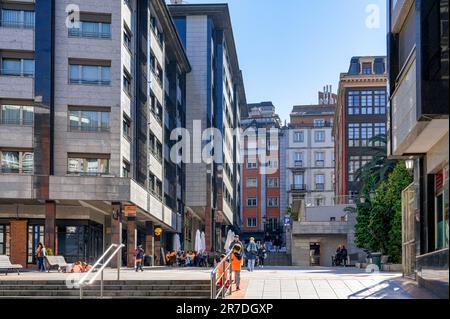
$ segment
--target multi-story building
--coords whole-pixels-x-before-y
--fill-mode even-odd
[[[168,6],[172,15],[193,70],[187,75],[186,86],[186,127],[193,138],[192,157],[190,163],[186,164],[186,226],[185,247],[194,249],[196,230],[205,230],[206,251],[217,250],[223,248],[227,229],[233,226],[240,216],[240,143],[239,135],[232,134],[232,130],[240,127],[241,116],[246,114],[246,97],[235,45],[228,4],[177,4]],[[209,141],[201,141],[202,137],[195,134],[209,129],[217,129],[222,137],[220,144],[214,139],[214,152],[215,160],[208,162],[203,159],[201,150]]]
[[[286,168],[284,172],[286,176],[283,191],[288,194],[285,205],[292,207],[293,202],[300,199],[307,199],[307,206],[320,206],[332,204],[334,199],[334,140],[332,134],[333,120],[336,106],[334,103],[337,95],[331,93],[331,88],[327,87],[325,94],[327,98],[319,98],[320,105],[304,105],[294,106],[290,116],[291,119],[288,128],[283,135],[286,142],[284,147]]]
[[[414,182],[403,193],[403,268],[405,276],[414,276],[422,284],[432,289],[434,293],[447,299],[449,295],[449,158],[449,52],[448,21],[449,4],[448,0],[388,1],[389,31],[388,42],[389,100],[388,154],[392,159],[407,159],[407,165],[414,173]]]
[[[272,102],[263,102],[246,105],[249,112],[248,117],[242,119],[241,123],[243,130],[254,130],[254,134],[250,132],[251,137],[243,141],[245,153],[242,168],[242,192],[241,199],[242,203],[243,239],[246,239],[252,236],[258,240],[262,241],[267,233],[274,238],[276,234],[280,234],[282,230],[282,223],[283,221],[280,209],[280,173],[279,164],[280,160],[279,143],[279,130],[281,127],[281,121],[279,117],[275,112],[275,107]],[[261,161],[258,155],[260,150],[264,152],[269,156],[266,160]],[[260,145],[259,140],[259,133],[266,135],[262,137],[267,145]],[[273,136],[277,139],[271,138],[271,129],[274,129]],[[269,161],[272,167],[262,167],[267,165]],[[259,145],[263,148],[259,149]]]
[[[387,101],[386,92],[387,78],[385,57],[352,57],[349,72],[341,74],[339,83],[338,100],[335,116],[333,134],[335,138],[335,191],[337,196],[342,199],[347,198],[352,199],[358,194],[361,186],[356,174],[359,168],[370,162],[378,154],[380,146],[386,142],[373,137],[386,135],[386,107]]]
[[[112,243],[126,243],[123,258],[124,264],[133,265],[133,253],[137,244],[143,244],[148,255],[159,255],[161,248],[170,248],[173,233],[182,232],[183,192],[183,166],[169,164],[167,150],[170,145],[166,132],[176,125],[182,125],[185,109],[185,73],[190,71],[190,65],[165,3],[161,0],[87,0],[11,1],[1,1],[0,42],[1,73],[0,78],[0,254],[8,254],[13,262],[30,266],[35,263],[34,251],[40,240],[56,254],[64,255],[68,261],[83,260],[92,262]]]

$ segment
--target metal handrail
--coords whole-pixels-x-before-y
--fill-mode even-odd
[[[123,244],[118,245],[113,243],[97,261],[89,271],[82,277],[78,283],[80,291],[80,299],[84,298],[83,297],[83,286],[92,285],[90,284],[94,283],[100,273],[101,275],[101,285],[100,283],[101,293],[100,295],[103,299],[103,291],[104,281],[103,272],[106,267],[117,254],[117,280],[120,280],[120,255],[118,254],[125,245]],[[94,270],[106,256],[109,251],[115,247],[117,247],[114,251],[109,257],[102,265],[99,269],[97,273],[86,283],[84,282],[87,278]]]
[[[225,296],[225,294],[232,295],[232,275],[231,254],[234,252],[231,250],[217,265],[211,272],[211,299],[218,299],[220,295],[223,299]],[[217,280],[216,276],[218,271],[222,266],[222,275]],[[217,285],[220,281],[222,284],[219,290],[217,290]],[[229,279],[229,287],[226,287],[227,283],[227,276]],[[224,267],[226,262],[228,262],[228,267]]]

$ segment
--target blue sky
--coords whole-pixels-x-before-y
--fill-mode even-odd
[[[248,102],[273,101],[282,120],[288,120],[293,105],[317,103],[317,92],[330,83],[336,93],[340,73],[348,70],[351,57],[361,55],[386,55],[386,0],[213,0],[188,0],[187,3],[229,3],[240,66],[243,72]],[[376,12],[371,5],[375,5],[379,10],[379,27],[367,27],[366,21],[371,17],[375,17]],[[376,24],[376,20],[368,20]]]

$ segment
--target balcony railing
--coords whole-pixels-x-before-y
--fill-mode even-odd
[[[71,171],[67,171],[67,175],[72,176],[90,177],[101,177],[110,176],[112,175],[108,172],[100,173],[102,172],[83,172]]]
[[[35,73],[32,71],[22,71],[7,69],[0,69],[0,75],[7,76],[27,77],[34,77]]]
[[[315,162],[316,167],[324,167],[325,165],[325,161],[323,160],[316,160],[316,164]]]
[[[69,37],[91,38],[104,39],[111,39],[111,32],[91,31],[85,31],[78,29],[74,28],[70,28],[68,32]]]
[[[321,183],[316,183],[316,191],[324,191],[325,189],[325,184]]]
[[[112,83],[111,82],[110,80],[94,80],[76,79],[70,79],[69,82],[71,84],[91,85],[108,86]]]
[[[34,29],[35,27],[35,23],[20,21],[16,21],[0,20],[0,27],[13,28],[30,29]]]
[[[294,166],[297,168],[302,168],[303,166],[303,161],[301,160],[297,160],[294,162]]]
[[[307,191],[307,187],[306,184],[292,184],[291,187],[291,191],[298,192],[305,192]]]

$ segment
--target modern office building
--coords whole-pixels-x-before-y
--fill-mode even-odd
[[[356,172],[375,157],[385,142],[373,139],[374,137],[386,134],[386,107],[387,101],[386,92],[387,78],[385,57],[352,57],[349,71],[340,75],[337,106],[335,114],[333,133],[335,140],[335,188],[336,196],[342,200],[352,201],[359,192],[362,184],[357,179]]]
[[[417,0],[415,1],[388,1],[388,33],[388,61],[390,101],[388,135],[388,153],[391,158],[407,160],[407,165],[414,173],[414,182],[403,193],[403,268],[405,276],[413,276],[422,284],[430,288],[441,297],[448,298],[449,286],[449,138],[449,43],[448,26],[449,0]]]
[[[283,171],[286,176],[282,191],[288,194],[286,205],[292,207],[294,201],[301,199],[305,199],[308,206],[316,206],[331,205],[334,201],[334,140],[332,134],[333,121],[336,105],[335,106],[336,95],[331,92],[331,88],[328,85],[324,93],[319,93],[319,104],[315,105],[304,105],[294,106],[290,116],[290,123],[283,137],[287,140],[285,148],[285,155],[286,169]]]
[[[280,159],[279,142],[281,123],[279,116],[275,112],[275,107],[272,102],[260,102],[246,105],[249,112],[248,117],[242,119],[241,123],[243,130],[254,130],[254,135],[249,133],[249,138],[244,139],[244,159],[242,167],[242,193],[241,197],[242,203],[242,237],[245,240],[252,236],[256,239],[262,241],[267,232],[273,239],[277,234],[281,235],[283,223],[283,216],[280,210],[280,176],[281,172],[279,168]],[[261,134],[264,134],[263,139],[267,145],[260,145],[259,139]],[[259,152],[264,152],[267,158],[260,161]],[[273,138],[271,139],[271,129],[273,129]],[[271,168],[266,166],[271,164]]]
[[[148,255],[160,255],[161,248],[170,248],[173,233],[182,233],[182,217],[185,199],[183,166],[170,164],[168,154],[168,131],[184,123],[185,105],[185,74],[190,71],[190,65],[164,0],[61,0],[1,1],[0,54],[0,253],[9,255],[14,263],[31,266],[35,263],[34,251],[38,242],[42,242],[56,254],[64,255],[68,262],[79,260],[92,262],[112,243],[124,243],[123,264],[134,265],[133,254],[136,244],[143,244]]]
[[[196,230],[205,230],[206,251],[214,251],[222,249],[227,230],[240,224],[240,195],[241,189],[240,166],[240,142],[239,135],[232,134],[232,130],[240,127],[241,117],[246,115],[246,99],[242,76],[237,55],[228,5],[224,4],[176,4],[169,7],[193,70],[186,77],[186,127],[192,137],[198,131],[203,132],[208,129],[217,129],[222,137],[220,142],[213,140],[215,161],[207,162],[202,159],[201,150],[209,141],[202,141],[199,136],[193,138],[191,162],[186,165],[186,226],[185,249],[194,249]]]

